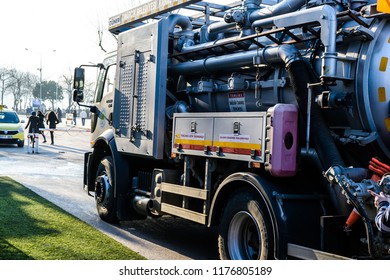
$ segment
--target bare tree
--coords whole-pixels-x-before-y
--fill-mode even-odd
[[[34,88],[39,82],[39,77],[36,75],[30,73],[30,72],[26,72],[23,80],[24,94],[23,93],[24,99],[24,103],[23,108],[26,108],[30,106],[32,106],[28,104],[32,104],[33,96],[33,92]]]
[[[4,97],[8,88],[10,87],[10,85],[9,81],[11,77],[10,76],[9,70],[6,68],[0,68],[0,84],[1,90],[0,88],[1,96],[1,102],[0,104],[4,104]]]
[[[22,91],[23,80],[24,74],[15,69],[11,69],[9,73],[10,73],[11,80],[10,87],[11,93],[13,94],[14,100],[13,109],[17,111],[19,110],[20,103],[23,94]]]
[[[70,70],[68,74],[63,74],[62,77],[62,81],[60,81],[64,84],[63,89],[63,96],[68,98],[68,111],[71,106],[72,106],[73,101],[73,76]]]
[[[84,92],[83,90],[84,95],[84,99],[87,104],[89,103],[93,103],[95,90],[96,87],[96,83],[94,82],[87,82],[84,87]]]
[[[37,77],[28,72],[22,72],[15,69],[9,69],[9,89],[10,93],[14,96],[14,101],[13,106],[14,110],[18,111],[22,109],[22,102],[24,98],[25,104],[25,109],[30,98],[31,102],[32,94],[32,90],[35,85],[36,80],[37,82]]]

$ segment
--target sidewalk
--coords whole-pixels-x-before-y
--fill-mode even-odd
[[[59,125],[63,126],[67,126],[71,127],[74,126],[87,129],[90,129],[91,119],[89,118],[85,119],[85,124],[83,127],[82,122],[82,121],[80,117],[77,117],[76,120],[76,125],[70,124],[68,120],[68,123],[66,123],[66,118],[61,118],[61,121]]]

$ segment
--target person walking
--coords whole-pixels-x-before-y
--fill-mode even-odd
[[[62,111],[58,106],[57,111],[57,117],[60,123],[61,121],[62,123]]]
[[[43,129],[45,128],[44,121],[45,117],[41,111],[38,111],[37,114],[37,116],[39,120],[38,127],[39,133],[42,134],[44,140],[43,143],[47,143],[45,135],[43,130],[39,130],[39,129]]]
[[[59,121],[56,115],[53,111],[50,111],[47,118],[47,124],[49,125],[51,140],[51,145],[54,145],[54,129],[56,129],[56,125],[60,122]]]
[[[82,110],[80,113],[81,120],[82,122],[82,126],[85,126],[85,119],[87,118],[87,114],[86,111]]]
[[[73,121],[74,125],[76,125],[77,111],[75,110],[77,109],[73,110]]]
[[[26,124],[25,129],[29,128],[28,133],[33,135],[29,135],[30,138],[32,143],[32,147],[34,150],[35,138],[35,133],[38,133],[39,129],[38,131],[39,118],[36,116],[36,112],[34,110],[31,114],[31,115],[28,120],[28,123]]]

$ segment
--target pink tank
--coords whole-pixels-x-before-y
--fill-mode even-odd
[[[298,107],[292,104],[278,104],[268,110],[267,118],[267,131],[266,158],[265,167],[273,176],[282,177],[292,176],[296,174],[297,168],[298,135]]]

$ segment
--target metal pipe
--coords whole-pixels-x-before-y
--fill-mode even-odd
[[[183,31],[191,31],[193,30],[193,26],[189,18],[189,17],[178,14],[172,14],[168,16],[169,26],[168,25],[169,34],[173,34],[176,26],[179,26],[182,30]]]
[[[301,7],[306,3],[306,0],[285,0],[273,6],[263,8],[255,11],[250,14],[249,19],[251,23],[257,20],[272,17],[283,14],[288,13],[295,11]]]
[[[133,200],[133,206],[136,212],[142,215],[149,216],[151,215],[151,210],[153,207],[153,203],[151,199],[149,198],[144,197],[140,196],[135,196]]]
[[[184,45],[181,51],[184,52],[189,52],[200,51],[204,50],[204,49],[217,44],[225,44],[234,43],[237,39],[254,34],[254,30],[252,29],[243,29],[238,36],[229,38],[218,39],[214,41],[201,44],[193,45]],[[240,45],[235,45],[233,44],[230,48],[229,46],[229,51],[233,51],[238,50],[244,48],[248,50],[252,43],[249,41],[245,41],[240,43]]]
[[[261,60],[260,63],[268,65],[283,62],[288,66],[292,62],[298,58],[299,54],[298,50],[292,45],[280,45],[282,46],[268,47],[258,50],[254,49],[254,50],[219,56],[211,57],[203,59],[191,61],[170,65],[169,69],[175,73],[186,75],[184,74],[205,74],[217,71],[221,71],[221,69],[226,69],[230,71],[253,65],[253,57],[259,55]]]
[[[320,23],[321,27],[321,40],[324,46],[324,52],[322,58],[321,77],[329,77],[334,78],[337,74],[337,63],[336,40],[337,23],[336,10],[332,7],[328,5],[316,7],[313,8],[282,15],[266,19],[256,20],[252,25],[253,28],[268,28],[274,26],[281,28],[291,26],[308,24],[316,22]]]
[[[222,21],[220,22],[216,22],[209,25],[207,29],[207,33],[210,35],[227,31],[236,29],[236,24],[235,22],[231,23],[222,22]]]

